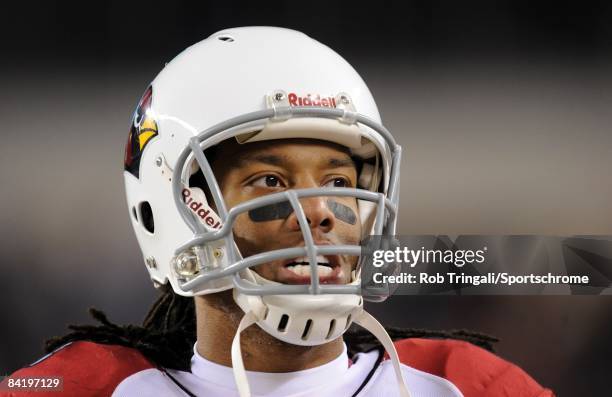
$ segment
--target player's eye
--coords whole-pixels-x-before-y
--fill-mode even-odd
[[[271,175],[266,175],[256,179],[250,183],[254,186],[263,187],[284,187],[284,185],[282,181],[277,176]]]
[[[345,178],[340,177],[336,177],[324,184],[324,187],[348,187],[350,186],[350,182]]]

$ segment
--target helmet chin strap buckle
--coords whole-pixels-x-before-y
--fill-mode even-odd
[[[400,397],[412,397],[404,380],[400,365],[399,357],[392,341],[384,328],[375,318],[363,310],[356,316],[353,321],[372,333],[381,343],[389,355],[393,366],[399,390]],[[250,397],[251,393],[241,352],[240,336],[241,332],[253,324],[257,322],[257,317],[252,311],[248,311],[240,322],[232,343],[231,350],[232,365],[234,377],[240,397]]]

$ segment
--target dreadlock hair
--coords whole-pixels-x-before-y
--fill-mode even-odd
[[[384,327],[393,341],[410,338],[449,339],[466,341],[489,351],[494,352],[494,343],[499,342],[498,338],[482,333],[465,330],[434,330],[414,328]],[[358,329],[352,326],[343,336],[344,340],[347,345],[348,353],[351,357],[357,353],[362,352],[367,352],[373,350],[384,350],[379,341],[370,333],[363,329]]]
[[[89,309],[90,315],[102,325],[68,325],[71,332],[64,336],[51,338],[45,342],[45,351],[50,352],[72,341],[85,340],[105,344],[115,344],[137,349],[154,364],[161,367],[189,371],[191,357],[193,353],[193,346],[196,340],[196,324],[194,299],[175,294],[167,283],[160,287],[163,292],[151,307],[141,326],[137,325],[131,325],[119,326],[109,321],[105,313],[94,308]]]
[[[90,314],[101,325],[68,325],[71,332],[64,336],[51,338],[45,342],[45,351],[49,353],[70,342],[84,340],[104,344],[120,345],[136,349],[157,366],[170,369],[189,371],[193,348],[196,338],[195,299],[176,295],[168,284],[161,287],[162,293],[150,309],[141,326],[137,325],[129,325],[119,326],[109,321],[105,313],[94,308],[89,309]],[[466,341],[490,351],[494,351],[493,344],[499,340],[491,336],[466,330],[438,331],[423,329],[386,327],[392,340],[411,338],[448,338]],[[382,352],[383,348],[375,337],[365,330],[352,327],[344,335],[350,357],[357,353],[376,349]]]

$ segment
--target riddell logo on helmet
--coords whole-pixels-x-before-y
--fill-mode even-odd
[[[221,221],[217,215],[203,200],[203,192],[188,188],[183,188],[182,193],[183,199],[191,211],[205,224],[215,229],[221,229]]]
[[[288,99],[290,106],[318,106],[325,107],[336,108],[336,101],[334,97],[322,97],[318,94],[314,96],[310,94],[304,97],[299,96],[294,93],[288,93]]]

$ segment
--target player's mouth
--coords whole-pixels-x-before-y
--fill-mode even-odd
[[[278,277],[276,281],[287,284],[311,284],[311,266],[307,257],[300,257],[286,260],[282,263],[278,273]],[[336,255],[317,255],[317,271],[320,284],[343,284],[344,275],[341,266],[340,256]]]

